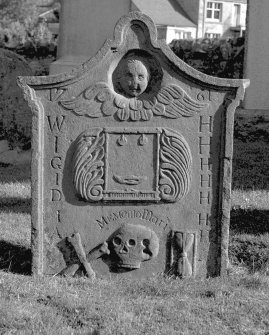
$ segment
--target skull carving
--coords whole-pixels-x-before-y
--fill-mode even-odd
[[[112,234],[108,240],[108,244],[110,252],[111,267],[121,269],[119,268],[132,269],[140,269],[141,262],[149,260],[157,256],[159,249],[159,240],[155,232],[148,228],[141,225],[124,224]]]

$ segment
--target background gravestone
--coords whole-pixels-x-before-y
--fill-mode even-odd
[[[99,49],[107,38],[112,37],[114,25],[121,16],[129,12],[131,5],[131,0],[115,0],[111,1],[103,0],[66,0],[61,2],[59,41],[57,51],[57,60],[50,65],[50,74],[53,74],[65,72],[83,63],[96,54]]]
[[[10,138],[15,133],[20,134],[21,136],[30,138],[31,132],[31,111],[23,97],[22,91],[18,86],[16,81],[18,76],[26,76],[33,75],[33,72],[25,60],[20,56],[8,50],[0,49],[0,119],[4,132],[9,134]]]
[[[40,274],[57,274],[72,275],[86,273],[89,277],[117,275],[141,277],[164,272],[184,277],[225,274],[228,258],[228,236],[230,205],[231,171],[234,111],[243,95],[247,80],[227,80],[211,77],[194,70],[177,57],[163,41],[157,41],[156,27],[149,17],[134,11],[127,16],[122,17],[115,27],[114,40],[108,41],[94,58],[70,73],[44,77],[20,77],[19,82],[33,111],[32,200],[32,230],[33,272]]]
[[[268,30],[269,24],[268,20],[269,10],[269,2],[266,0],[260,0],[258,3],[254,1],[248,1],[248,7],[247,24],[248,28],[246,33],[244,75],[251,80],[251,86],[247,89],[243,107],[247,110],[269,110],[268,89],[269,91],[269,64],[268,59],[269,55],[268,38]]]

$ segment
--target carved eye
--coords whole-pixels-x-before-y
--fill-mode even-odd
[[[119,236],[116,236],[113,240],[113,244],[117,246],[121,245],[122,240],[121,239]]]
[[[150,240],[149,239],[145,239],[142,241],[142,245],[146,247],[148,247],[150,244]]]
[[[135,246],[136,245],[136,241],[134,239],[130,239],[128,242],[129,246]]]
[[[146,248],[143,250],[143,253],[149,256],[150,257],[152,257],[152,253],[150,249],[149,248],[150,244],[150,240],[149,239],[145,239],[142,241],[142,245]]]
[[[138,76],[139,80],[143,80],[144,78],[144,76],[142,75],[140,75]]]

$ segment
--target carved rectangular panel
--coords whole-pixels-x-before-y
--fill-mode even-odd
[[[105,177],[104,200],[127,200],[156,201],[160,200],[159,189],[158,185],[159,181],[159,140],[160,132],[156,129],[128,129],[121,130],[106,130],[106,137]]]
[[[115,129],[109,128],[91,128],[79,135],[75,142],[75,149],[73,157],[73,180],[78,195],[86,201],[165,201],[174,202],[186,195],[190,187],[191,169],[191,153],[188,145],[180,133],[164,128],[119,128]]]

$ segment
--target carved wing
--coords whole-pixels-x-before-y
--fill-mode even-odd
[[[188,144],[185,140],[182,135],[170,129],[164,129],[161,135],[160,142],[160,177],[159,182],[161,199],[171,202],[182,199],[189,191],[191,183],[191,176],[192,158],[190,149]]]
[[[162,88],[159,92],[156,97],[156,104],[152,110],[155,115],[162,115],[169,118],[177,118],[181,116],[188,117],[194,116],[197,113],[202,112],[207,106],[208,108],[208,103],[201,102],[190,97],[183,89],[176,85],[169,85],[169,86]]]
[[[151,100],[139,100],[134,98],[128,99],[121,95],[115,92],[104,82],[100,82],[83,91],[78,97],[68,100],[59,101],[59,104],[64,108],[71,111],[79,116],[86,116],[92,118],[97,118],[103,116],[110,116],[115,114],[120,121],[124,121],[128,120],[135,121],[147,121],[151,119],[153,115],[170,118],[188,117],[193,116],[208,107],[208,103],[203,102],[191,98],[183,89],[176,85],[170,85],[161,89],[155,97]]]
[[[102,112],[106,116],[112,115],[117,111],[117,107],[114,106],[113,101],[115,97],[114,92],[110,89],[106,83],[100,82],[88,88],[82,92],[79,96],[74,98],[70,100],[65,100],[59,102],[61,106],[68,110],[70,110],[77,115],[82,116],[87,116],[91,118],[97,118],[102,116]],[[101,108],[99,107],[101,103]]]
[[[104,173],[104,148],[105,136],[101,128],[94,128],[89,131],[86,131],[79,135],[79,136],[74,144],[75,150],[73,157],[73,180],[76,191],[82,199],[89,201],[98,201],[102,199],[103,195],[103,187],[104,181],[103,177]]]

